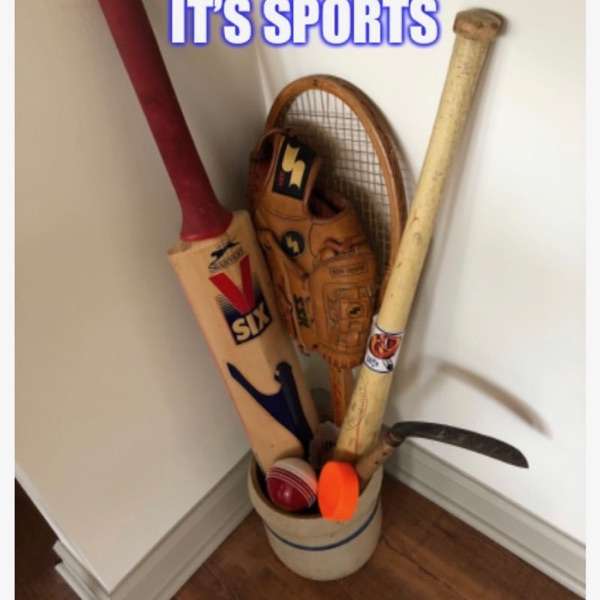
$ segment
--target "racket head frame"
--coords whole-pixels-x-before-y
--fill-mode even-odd
[[[294,102],[303,94],[312,90],[319,90],[336,97],[352,111],[364,129],[372,145],[385,184],[389,214],[387,250],[383,253],[379,248],[375,248],[380,269],[379,278],[379,298],[383,293],[390,267],[400,243],[408,212],[407,201],[401,166],[403,161],[402,154],[389,124],[381,111],[367,95],[355,85],[341,78],[331,75],[315,74],[296,79],[284,87],[277,96],[274,101],[266,121],[266,130],[278,127],[287,127],[286,118]],[[354,198],[349,197],[363,218],[363,207],[359,206]],[[302,139],[302,131],[295,128],[295,132]],[[375,232],[366,231],[371,240]],[[367,219],[363,219],[363,223],[368,227]],[[330,159],[325,155],[325,164]]]

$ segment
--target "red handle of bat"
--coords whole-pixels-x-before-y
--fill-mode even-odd
[[[215,237],[223,233],[231,222],[232,214],[219,204],[197,151],[187,125],[168,74],[149,20],[141,0],[98,0],[109,26],[117,47],[146,117],[180,202],[182,213],[181,239],[189,241]]]

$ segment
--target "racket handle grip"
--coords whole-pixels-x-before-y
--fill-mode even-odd
[[[351,397],[353,385],[353,375],[351,369],[346,369],[330,366],[329,369],[329,374],[331,397],[332,416],[335,424],[339,427],[342,425]]]
[[[206,239],[218,236],[226,230],[232,218],[232,214],[219,204],[197,151],[168,74],[149,20],[141,0],[98,0],[148,123],[178,197],[182,213],[181,239],[188,241]]]

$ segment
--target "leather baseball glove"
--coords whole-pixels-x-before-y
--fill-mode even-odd
[[[323,162],[313,150],[288,131],[272,130],[263,135],[251,157],[249,188],[251,210],[259,241],[265,253],[271,272],[280,313],[289,331],[304,352],[318,351],[331,365],[341,368],[350,368],[361,363],[371,323],[376,293],[376,258],[368,243],[356,211],[344,197],[334,191],[323,189],[317,180]]]

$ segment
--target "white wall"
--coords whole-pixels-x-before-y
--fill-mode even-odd
[[[167,260],[166,251],[178,238],[180,219],[176,198],[96,0],[31,0],[17,3],[17,205],[17,348],[16,449],[19,478],[65,539],[109,590],[246,452],[247,446],[241,426]],[[264,101],[256,84],[257,62],[252,50],[231,50],[215,43],[203,51],[162,48],[183,108],[217,192],[230,206],[243,200],[247,156],[264,120]],[[160,40],[165,38],[166,19],[162,0],[145,3]]]
[[[20,480],[68,542],[109,590],[223,475],[248,448],[240,426],[164,254],[179,232],[179,216],[175,197],[95,0],[31,0],[17,3],[17,457]],[[466,472],[579,540],[584,538],[583,495],[584,394],[583,387],[583,291],[584,211],[583,204],[584,18],[582,2],[489,0],[486,5],[506,15],[510,27],[495,47],[468,135],[469,142],[446,195],[434,244],[405,345],[387,419],[421,418],[474,428],[517,444],[530,458],[532,469],[523,473],[459,451],[429,446]],[[455,11],[471,5],[457,0],[441,1],[444,34],[435,48],[326,48],[316,41],[304,48],[231,50],[216,42],[203,50],[162,48],[186,115],[218,194],[233,206],[244,196],[246,156],[261,127],[266,105],[258,84],[259,57],[266,75],[267,104],[289,79],[317,71],[346,77],[364,89],[386,113],[405,150],[413,174],[419,172],[452,44],[451,24]],[[161,40],[166,26],[163,0],[145,2]]]
[[[493,50],[467,135],[468,143],[459,157],[438,222],[438,227],[400,361],[387,416],[388,423],[401,418],[439,421],[474,429],[507,440],[522,449],[532,463],[530,471],[517,470],[459,450],[423,442],[427,448],[577,540],[584,540],[584,170],[584,2],[489,0],[484,5],[506,17],[509,26]],[[473,6],[469,1],[443,0],[441,6],[442,38],[434,48],[330,48],[315,40],[304,48],[261,48],[269,103],[285,82],[310,73],[328,73],[349,79],[366,91],[387,115],[408,158],[408,167],[417,178],[425,152],[453,42],[452,23],[456,12]]]

